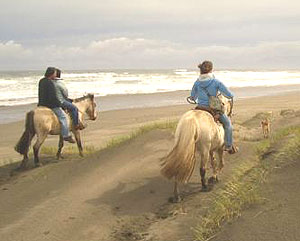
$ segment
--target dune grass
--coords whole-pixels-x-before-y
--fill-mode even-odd
[[[96,148],[92,145],[84,145],[83,148],[83,153],[86,155],[94,154],[98,151],[105,150],[105,149],[114,148],[126,143],[144,134],[153,130],[162,129],[166,129],[170,130],[174,132],[176,128],[178,120],[168,120],[166,121],[154,122],[147,124],[143,125],[130,133],[126,135],[123,135],[115,137],[108,141],[104,147],[99,149]],[[58,147],[54,146],[42,146],[41,151],[42,154],[51,155],[56,155]],[[72,145],[74,146],[68,146],[63,148],[63,153],[69,155],[78,153],[78,149],[76,145]],[[29,155],[32,156],[32,150]]]
[[[42,154],[51,155],[55,155],[57,153],[58,147],[52,146],[42,146],[41,148],[41,152]],[[74,146],[70,146],[64,147],[63,152],[65,154],[76,154],[78,153],[78,149],[76,145],[72,145]],[[96,148],[92,145],[85,145],[83,148],[83,152],[86,154],[91,154],[95,152],[96,150]]]
[[[178,121],[174,120],[167,120],[169,121],[158,122],[154,122],[140,127],[136,130],[132,132],[127,135],[124,135],[113,138],[109,141],[107,143],[104,149],[110,148],[117,147],[120,145],[130,141],[140,136],[153,130],[162,129],[166,129],[170,130],[174,132],[176,128]]]
[[[203,241],[207,241],[213,238],[215,233],[219,230],[220,226],[226,222],[233,220],[235,218],[240,216],[243,209],[248,206],[259,202],[263,200],[259,190],[260,186],[265,180],[268,173],[279,163],[294,159],[300,157],[300,127],[288,127],[280,130],[274,134],[272,138],[261,141],[256,145],[257,154],[255,159],[245,162],[238,168],[234,170],[231,180],[226,184],[224,188],[216,193],[212,206],[207,213],[202,219],[200,223],[194,230],[196,240]],[[265,153],[269,151],[272,146],[277,144],[284,138],[290,136],[283,146],[278,149],[271,159],[269,158],[265,159]]]

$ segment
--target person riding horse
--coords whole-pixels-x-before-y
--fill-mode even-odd
[[[71,143],[75,143],[75,141],[70,133],[68,124],[67,119],[64,112],[61,107],[64,107],[63,103],[59,97],[61,91],[54,82],[57,80],[57,73],[60,74],[60,71],[53,67],[48,67],[43,78],[39,81],[38,100],[38,106],[44,106],[50,108],[55,113],[58,118],[61,125],[61,133],[63,140]],[[83,125],[78,124],[78,110],[73,107],[71,112],[74,125],[75,129],[84,129]]]
[[[54,80],[54,82],[56,90],[56,95],[60,104],[60,106],[64,109],[68,110],[71,114],[72,120],[73,125],[75,129],[83,130],[86,126],[81,122],[80,123],[78,113],[78,109],[73,103],[72,105],[73,100],[68,97],[68,90],[61,78],[61,71],[60,69],[56,69],[56,77]]]
[[[232,98],[234,97],[233,93],[229,91],[223,83],[216,79],[212,73],[213,69],[213,63],[210,61],[205,61],[198,65],[200,72],[200,76],[194,84],[191,93],[191,97],[197,104],[197,109],[205,109],[210,110],[210,96],[217,96],[218,92],[219,92],[228,98]],[[225,150],[230,154],[236,153],[237,149],[233,145],[233,139],[232,134],[233,130],[231,122],[227,115],[223,113],[219,113],[219,120],[222,124],[224,128],[225,134]]]

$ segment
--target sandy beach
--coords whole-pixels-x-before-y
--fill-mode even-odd
[[[160,93],[143,95],[123,96],[122,95],[97,98],[101,110],[98,118],[95,122],[87,121],[88,127],[82,132],[82,136],[84,145],[92,146],[98,149],[104,146],[107,141],[114,137],[127,134],[145,124],[158,121],[171,120],[177,119],[186,111],[194,107],[193,105],[185,104],[185,99],[189,92],[187,91],[177,91],[179,92]],[[250,89],[246,95],[244,89],[234,90],[238,97],[234,107],[234,111],[235,115],[232,122],[242,122],[259,112],[268,111],[278,112],[283,109],[297,109],[299,105],[299,101],[300,91],[288,91],[278,95],[279,86],[266,92],[260,88]],[[18,161],[22,158],[15,152],[13,148],[24,128],[24,119],[22,121],[0,124],[0,165],[12,162]],[[26,111],[33,109],[35,105],[27,105],[16,107],[6,107],[7,115],[13,112],[20,111],[24,118]],[[134,107],[115,110],[104,111],[108,108],[110,103],[115,104],[114,108],[118,108],[117,103],[125,103]],[[44,145],[47,146],[57,146],[58,136],[49,136]],[[154,100],[165,106],[152,107],[148,107]],[[255,93],[261,95],[264,93],[270,95],[261,97],[248,97]],[[138,106],[144,106],[136,108],[132,103],[134,103]],[[176,105],[169,105],[175,101]],[[165,102],[158,102],[163,99]],[[243,98],[239,96],[249,96]]]
[[[221,176],[221,182],[210,193],[200,193],[199,171],[195,171],[190,183],[182,187],[184,200],[181,204],[169,204],[168,199],[172,194],[172,183],[164,179],[160,174],[159,160],[166,154],[173,144],[174,138],[171,130],[158,129],[148,132],[118,146],[98,151],[112,138],[128,134],[140,127],[149,123],[176,120],[185,112],[194,107],[186,104],[173,105],[160,107],[149,107],[102,111],[95,122],[88,121],[88,127],[82,133],[83,145],[93,147],[94,151],[83,158],[78,157],[77,153],[66,154],[65,159],[57,161],[53,152],[42,154],[41,159],[44,166],[40,168],[33,168],[32,157],[25,170],[17,171],[18,162],[0,167],[0,240],[11,241],[21,240],[28,241],[36,240],[111,241],[151,240],[155,241],[194,240],[194,233],[190,228],[196,228],[218,191],[226,187],[226,183],[231,180],[234,170],[247,164],[250,168],[257,165],[254,144],[263,139],[260,127],[261,113],[269,113],[272,121],[272,133],[284,127],[299,125],[300,121],[299,110],[299,102],[300,90],[281,94],[251,98],[240,98],[235,102],[233,119],[235,139],[240,148],[240,152],[232,156],[225,155],[226,163]],[[23,121],[1,124],[0,149],[2,165],[20,161],[21,157],[12,150],[23,129]],[[56,147],[59,138],[51,136],[44,145],[48,147]],[[286,197],[283,188],[279,198]],[[174,98],[173,93],[164,94]],[[160,95],[146,95],[153,98]],[[186,92],[182,92],[182,97],[186,96]],[[298,229],[290,231],[298,233]]]
[[[236,0],[220,1],[120,1],[70,1],[64,0],[30,1],[1,1],[0,20],[1,31],[0,40],[0,241],[300,241],[300,29],[300,1],[244,1],[239,4]],[[215,115],[201,105],[210,104],[219,109],[212,97],[220,95],[228,117]],[[62,114],[57,110],[37,107],[42,104],[53,107],[64,106],[70,131],[68,135]],[[63,126],[57,121],[53,111],[57,114]],[[190,103],[193,98],[201,107]],[[72,100],[75,106],[65,103]]]

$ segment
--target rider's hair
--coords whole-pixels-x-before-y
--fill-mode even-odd
[[[57,68],[56,69],[56,76],[57,78],[61,78],[61,70]]]
[[[48,67],[44,75],[45,77],[49,77],[55,73],[56,69],[55,67]]]
[[[198,65],[198,69],[199,67],[200,69],[201,74],[205,74],[210,73],[213,69],[213,63],[210,61],[206,61],[208,60],[204,61]]]

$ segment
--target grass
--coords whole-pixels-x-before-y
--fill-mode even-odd
[[[271,139],[260,141],[256,146],[257,155],[255,160],[249,160],[233,171],[232,179],[226,184],[224,188],[216,193],[212,206],[207,213],[202,219],[199,225],[194,230],[196,240],[203,241],[210,240],[219,229],[222,224],[240,216],[243,209],[248,206],[263,201],[259,191],[260,184],[264,182],[267,175],[277,164],[284,161],[285,162],[300,157],[300,127],[288,127],[280,130],[273,135]],[[275,144],[291,134],[293,134],[276,153],[272,158],[264,159],[264,154],[270,150]]]
[[[167,121],[155,122],[148,124],[144,125],[133,131],[127,135],[118,136],[113,138],[107,142],[104,148],[98,149],[91,145],[83,147],[83,153],[86,155],[93,154],[97,151],[103,150],[111,148],[114,148],[126,143],[140,136],[153,130],[162,129],[167,129],[172,131],[175,132],[176,126],[178,121],[174,120],[169,120]],[[51,155],[56,155],[57,151],[57,147],[51,146],[42,146],[41,151],[42,154]],[[77,146],[68,146],[63,148],[63,153],[68,155],[73,154],[77,154],[78,152]],[[32,156],[32,150],[29,155]]]
[[[53,146],[42,146],[41,151],[42,154],[51,155],[56,155],[58,148]],[[63,152],[65,154],[73,154],[78,153],[78,149],[77,146],[66,146],[68,147],[64,147]],[[93,146],[91,145],[87,145],[83,147],[83,152],[88,155],[94,153],[96,150],[97,149]]]
[[[287,136],[293,134],[300,134],[300,129],[299,127],[291,126],[293,127],[284,128],[279,130],[275,133],[269,138],[261,141],[256,145],[256,148],[257,154],[261,156],[267,152],[271,147],[273,145]]]
[[[140,136],[153,130],[162,129],[168,129],[174,131],[175,131],[177,125],[177,121],[165,121],[163,122],[155,122],[150,124],[144,125],[140,127],[136,130],[127,135],[123,135],[118,137],[116,137],[107,142],[105,149],[110,148],[112,148],[120,146],[120,145],[128,142]]]

